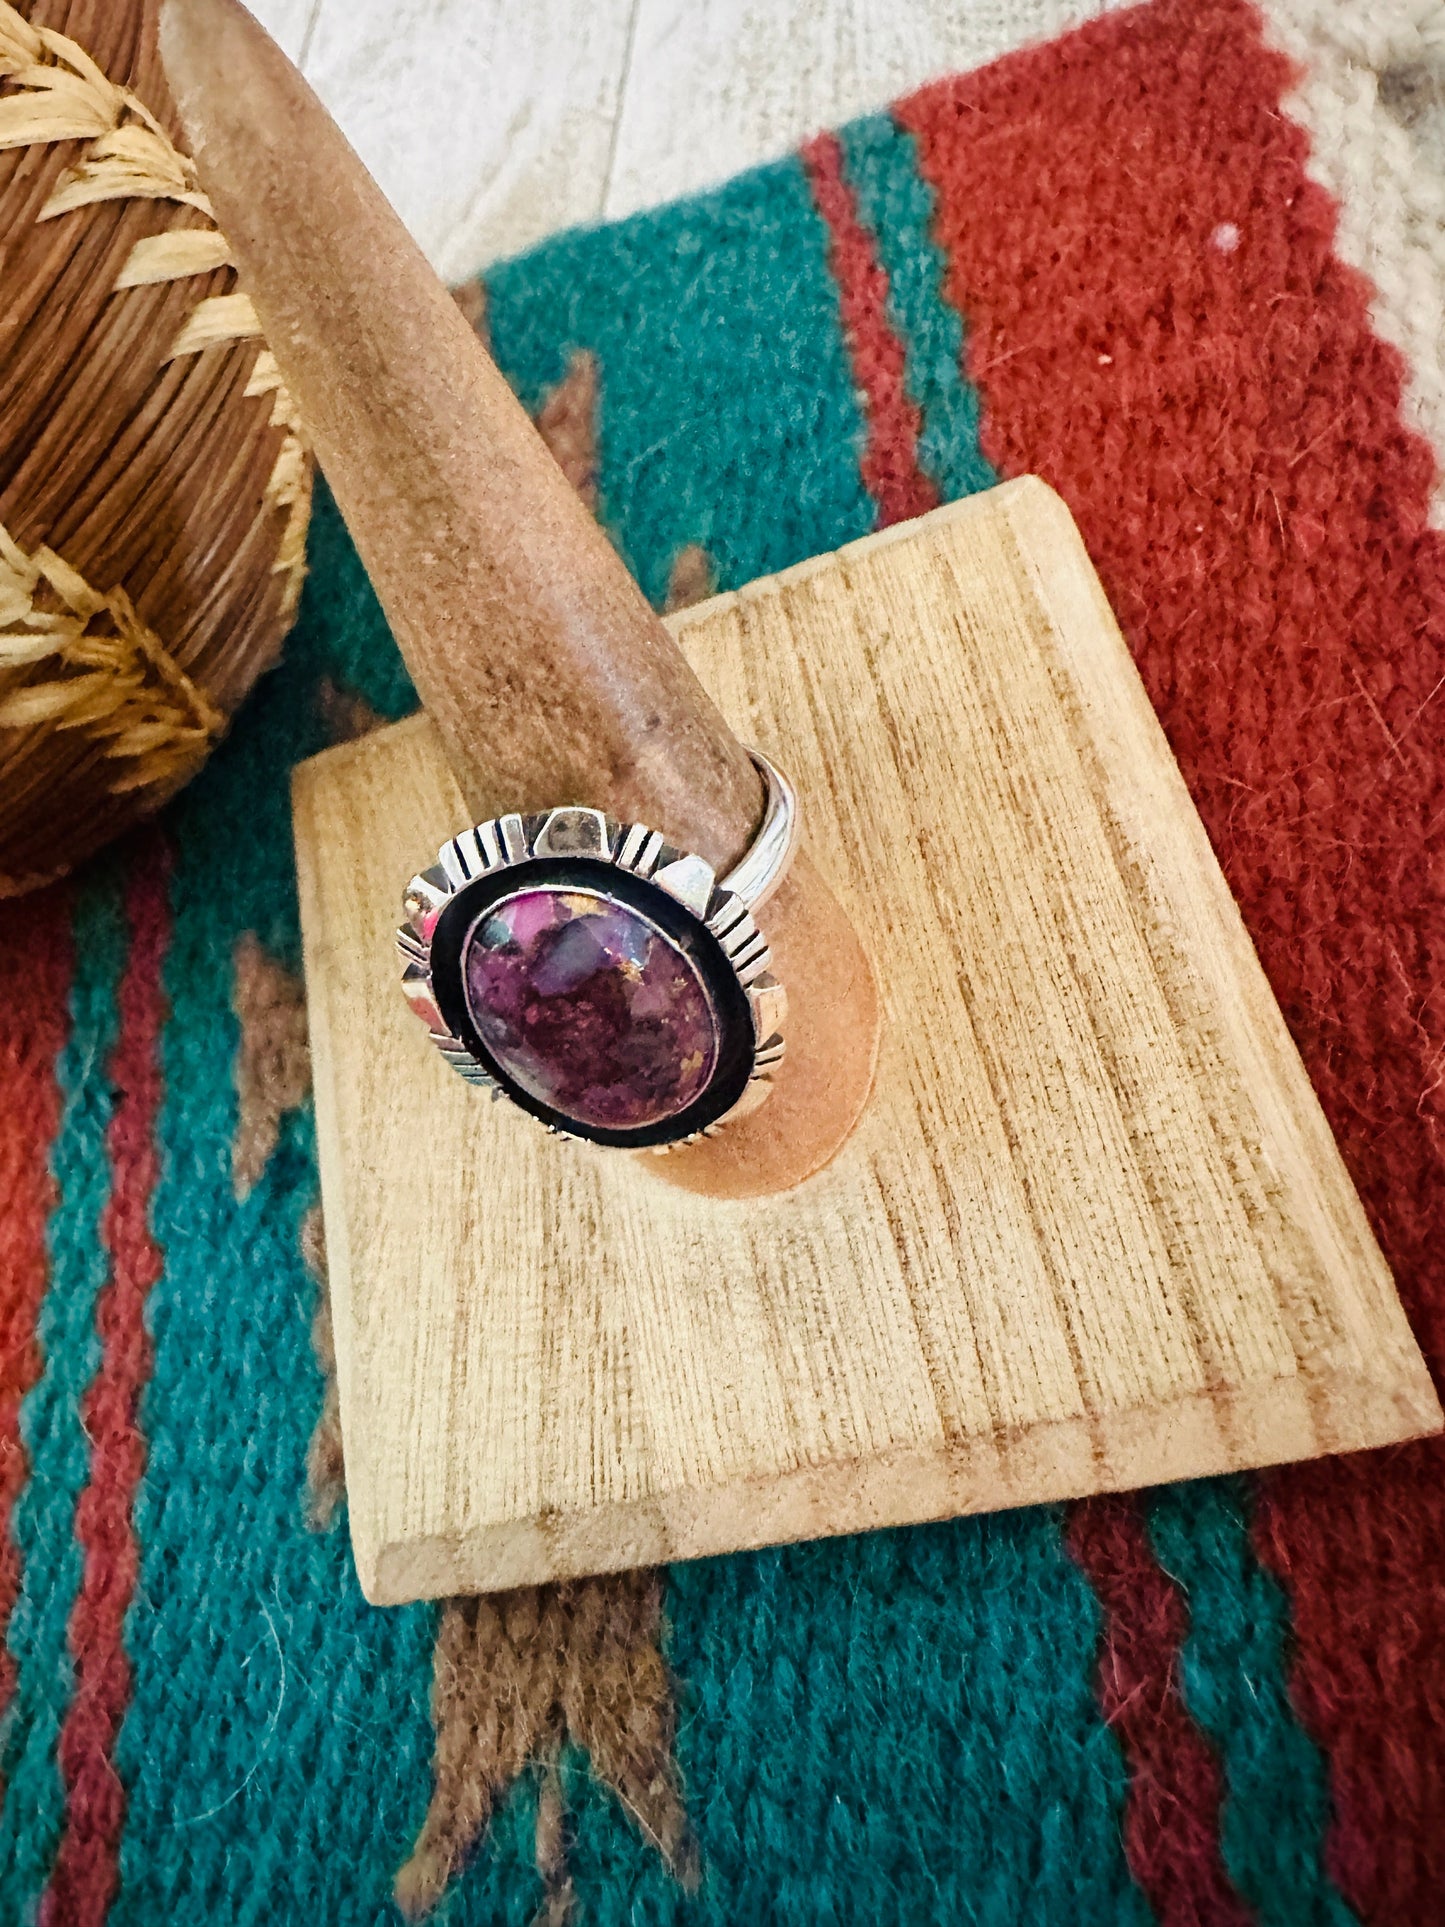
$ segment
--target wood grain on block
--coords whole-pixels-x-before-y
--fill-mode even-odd
[[[377,1602],[474,1590],[1048,1499],[1380,1444],[1436,1429],[1441,1415],[1386,1269],[1217,864],[1065,508],[1041,483],[1024,479],[682,613],[671,627],[733,726],[774,748],[799,781],[815,862],[871,946],[886,1015],[876,1091],[860,1126],[831,1167],[793,1193],[745,1202],[658,1183],[656,1164],[558,1143],[505,1105],[489,1106],[447,1069],[402,1004],[390,942],[403,880],[467,816],[426,717],[328,752],[296,772],[296,823],[351,1526],[363,1589]]]

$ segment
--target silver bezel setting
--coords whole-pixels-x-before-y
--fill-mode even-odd
[[[507,814],[464,831],[441,846],[436,865],[413,877],[402,899],[405,919],[395,939],[403,964],[402,989],[442,1056],[465,1081],[497,1098],[510,1095],[489,1069],[444,1022],[433,991],[431,940],[443,911],[460,891],[480,878],[523,868],[539,858],[576,858],[610,865],[658,888],[689,912],[714,937],[745,995],[753,1026],[752,1069],[741,1095],[728,1110],[701,1129],[645,1147],[661,1154],[708,1136],[758,1109],[771,1093],[772,1075],[783,1058],[787,994],[771,973],[771,951],[744,898],[720,885],[712,865],[667,843],[661,833],[639,824],[621,823],[598,810],[582,806],[563,806],[528,815]],[[593,1141],[558,1118],[539,1119],[552,1134],[580,1141]]]

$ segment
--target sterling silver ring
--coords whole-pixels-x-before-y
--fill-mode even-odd
[[[763,823],[740,861],[721,880],[702,857],[675,849],[655,829],[618,822],[595,808],[571,804],[528,815],[508,814],[468,829],[442,846],[436,865],[411,879],[397,941],[403,963],[403,990],[446,1060],[469,1082],[520,1106],[558,1134],[620,1148],[666,1150],[717,1131],[765,1102],[784,1049],[785,991],[771,974],[769,947],[753,916],[784,879],[796,848],[800,814],[792,785],[765,756],[750,752],[767,788]]]

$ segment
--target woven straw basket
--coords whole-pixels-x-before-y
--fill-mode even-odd
[[[55,877],[161,803],[194,773],[257,675],[274,660],[301,590],[311,464],[279,376],[179,137],[156,51],[155,0],[23,0],[19,10],[0,0],[0,895],[15,895]]]

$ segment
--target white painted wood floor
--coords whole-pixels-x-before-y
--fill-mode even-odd
[[[252,8],[304,71],[442,274],[454,281],[567,225],[617,217],[688,194],[787,151],[809,133],[878,107],[937,75],[969,68],[1101,10],[1104,0],[250,0]]]

